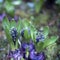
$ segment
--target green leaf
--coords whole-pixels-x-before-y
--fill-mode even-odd
[[[28,36],[29,38],[30,36],[32,40],[35,40],[36,35],[35,37],[36,34],[34,33],[36,30],[32,23],[30,22],[32,21],[24,20],[23,23],[24,27],[27,27],[27,29],[30,29],[30,34]],[[27,34],[27,33],[26,32],[26,34]]]
[[[35,47],[37,52],[41,52],[43,49],[43,44],[45,43],[41,42],[38,42],[40,43],[35,44]]]
[[[54,43],[54,41],[55,43],[58,38],[58,36],[52,36],[51,38],[47,38],[44,42],[44,44],[43,48],[44,48]]]
[[[40,52],[45,48],[54,43],[55,43],[58,38],[58,36],[53,36],[49,39],[47,38],[44,42],[40,42],[36,44],[35,45],[36,51],[39,52]]]
[[[30,28],[31,36],[32,40],[36,39],[35,38],[35,33],[33,32],[35,32],[34,29],[35,28]]]
[[[36,13],[40,13],[38,12],[40,11],[42,6],[44,2],[44,0],[41,0],[37,1],[35,0],[35,6]]]
[[[43,28],[43,33],[46,39],[47,35],[48,37],[49,31],[49,27],[47,26]]]
[[[11,20],[10,23],[10,28],[15,27],[16,27],[16,21],[15,20]]]
[[[31,34],[30,35],[33,42],[36,42],[36,33],[34,32],[37,32],[32,30],[32,29],[30,30]]]
[[[24,36],[27,40],[28,38],[28,30],[24,30]]]
[[[32,30],[31,29],[31,37],[33,40],[33,36],[34,34]]]
[[[30,28],[31,36],[32,40],[35,40],[36,36],[37,29],[36,31],[36,29],[30,21]]]
[[[19,36],[22,28],[23,30],[23,27],[22,20],[18,20],[17,24],[16,22],[16,26],[18,33]]]
[[[10,24],[8,19],[6,17],[2,22],[3,27],[5,31],[5,33],[9,43],[12,43],[12,39],[10,33]]]
[[[4,30],[6,26],[6,29],[7,27],[9,31],[10,27],[10,24],[8,19],[7,18],[6,16],[2,22]]]
[[[29,42],[30,38],[30,35],[27,29],[25,30],[24,31],[24,37],[26,40],[26,42]]]
[[[7,18],[4,18],[4,20],[2,22],[3,27],[8,38],[10,37],[9,32],[10,28],[10,24]]]
[[[9,21],[6,17],[2,22],[3,27],[8,41],[10,45],[12,50],[14,50],[18,48],[18,40],[16,38],[16,44],[15,46],[12,40],[12,38],[10,32],[11,27],[14,27],[12,26],[16,27],[16,22],[13,20],[9,22]]]
[[[5,4],[5,9],[8,14],[12,16],[14,15],[14,7],[11,3],[11,2],[6,1]]]
[[[30,25],[29,21],[25,19],[24,21],[23,19],[23,23],[24,27],[29,27]]]

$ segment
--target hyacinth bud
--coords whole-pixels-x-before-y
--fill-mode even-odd
[[[15,46],[16,42],[17,34],[17,29],[13,27],[10,32],[12,37],[12,39],[14,43]]]
[[[43,42],[45,38],[43,34],[44,33],[39,33],[41,34],[38,34],[36,38],[36,42],[42,41]]]
[[[43,42],[45,38],[43,32],[43,27],[41,27],[38,32],[37,34],[36,41],[37,42],[42,41]]]

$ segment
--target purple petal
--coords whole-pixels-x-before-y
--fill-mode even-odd
[[[44,60],[45,58],[45,56],[43,52],[41,52],[38,57],[39,60]]]
[[[7,14],[3,13],[1,14],[0,15],[0,21],[4,20],[3,19],[6,15]]]
[[[35,44],[31,43],[29,45],[29,49],[28,47],[29,51],[32,51],[34,49],[34,45]]]
[[[17,59],[22,58],[22,55],[20,54],[20,50],[16,50],[14,51],[10,51],[9,56],[8,54],[9,57],[14,59],[15,60],[19,60]]]
[[[23,49],[27,49],[28,48],[28,44],[26,43],[22,43],[22,47]]]
[[[33,49],[30,53],[30,59],[36,59],[35,49],[34,51]]]

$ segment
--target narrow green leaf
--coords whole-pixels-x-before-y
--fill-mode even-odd
[[[30,25],[29,21],[27,20],[23,20],[23,23],[24,27],[29,27]]]
[[[18,34],[19,36],[22,28],[23,30],[23,27],[22,20],[18,20],[17,24],[16,22],[16,26]]]
[[[8,30],[10,29],[10,24],[8,19],[7,18],[6,16],[2,22],[3,27],[5,30],[5,27],[9,29]]]
[[[10,32],[11,27],[17,25],[15,23],[17,22],[13,21],[10,21],[9,23],[9,21],[6,17],[2,22],[3,27],[8,41],[10,45],[12,50],[17,49],[18,45],[17,40],[16,42],[16,46],[14,46],[14,44],[12,40],[12,38]]]
[[[44,48],[54,43],[54,41],[55,43],[58,38],[58,36],[52,36],[51,38],[47,39],[44,41],[44,45],[43,48]]]
[[[35,41],[36,35],[37,30],[35,28],[31,23],[30,27],[31,37],[33,41]]]
[[[10,33],[10,23],[8,19],[6,18],[4,18],[3,22],[2,20],[2,25],[4,29],[5,33],[9,43],[11,44],[12,43],[12,39]]]
[[[4,18],[3,22],[2,23],[4,29],[7,37],[9,40],[10,36],[9,32],[10,28],[10,24],[7,18]]]
[[[28,30],[24,30],[24,37],[26,40],[26,42],[29,42],[30,38],[30,34],[29,34]]]
[[[10,28],[15,27],[16,29],[16,24],[15,20],[11,20],[10,23]]]
[[[33,31],[31,31],[31,37],[33,40]]]
[[[47,26],[43,28],[43,33],[46,39],[47,35],[48,37],[49,31],[49,27]]]
[[[41,52],[43,49],[43,44],[45,43],[41,42],[38,42],[40,43],[35,44],[35,47],[37,52]]]
[[[44,0],[39,0],[37,1],[35,0],[35,7],[36,13],[40,13],[38,12],[40,11],[42,6],[44,2]]]
[[[24,30],[24,36],[27,40],[28,38],[28,31],[26,30]]]

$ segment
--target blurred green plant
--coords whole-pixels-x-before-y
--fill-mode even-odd
[[[23,28],[24,33],[23,37],[24,35],[23,39],[24,38],[24,40],[21,41],[23,42],[25,40],[25,42],[29,42],[31,38],[34,43],[36,48],[37,53],[38,52],[41,52],[43,49],[52,44],[55,42],[56,42],[56,41],[58,38],[58,36],[52,36],[50,37],[48,36],[49,32],[49,27],[48,26],[44,27],[43,28],[44,41],[38,42],[36,45],[36,36],[37,38],[36,33],[38,33],[37,29],[36,29],[30,21],[26,20],[20,20],[17,22],[14,21],[16,20],[11,20],[9,23],[9,21],[6,17],[3,21],[3,27],[4,29],[8,40],[12,49],[12,50],[17,49],[18,45],[18,40],[21,35],[21,33],[20,33]],[[12,27],[16,28],[17,29],[18,35],[16,39],[16,45],[14,45],[10,31]]]
[[[17,28],[18,24],[16,26],[16,22],[13,20],[12,19],[9,23],[9,21],[6,17],[3,21],[3,27],[5,31],[8,41],[9,42],[12,49],[12,50],[17,48],[18,43],[16,41],[16,45],[14,47],[14,43],[13,43],[10,31],[13,26],[15,28],[18,29],[17,32],[19,30],[18,26]],[[17,41],[17,38],[16,39]]]
[[[58,51],[57,49],[58,47],[56,43],[50,45],[46,48],[45,53],[47,57],[46,60],[55,60],[57,58],[55,58]]]
[[[39,52],[43,50],[45,48],[54,43],[58,38],[58,36],[51,36],[49,39],[48,35],[49,33],[49,29],[50,28],[46,27],[44,29],[44,34],[45,38],[43,42],[39,42],[36,46],[35,44],[36,48],[36,50]]]

